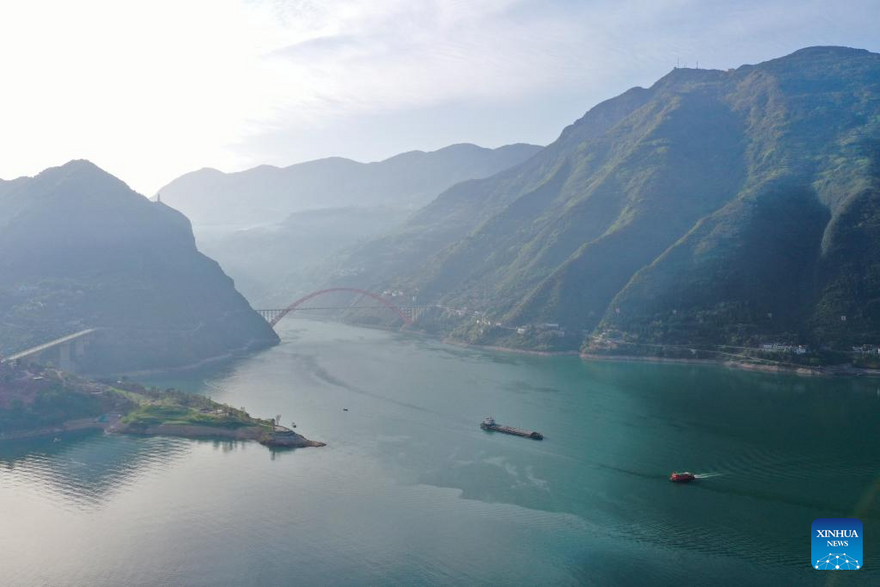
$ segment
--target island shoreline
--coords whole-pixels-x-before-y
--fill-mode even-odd
[[[123,434],[137,436],[155,436],[176,437],[192,439],[221,439],[248,441],[255,441],[272,448],[301,448],[326,446],[324,442],[313,441],[291,431],[284,433],[267,434],[265,430],[256,426],[247,426],[234,429],[229,429],[207,426],[167,424],[160,424],[149,426],[141,430],[123,424],[117,427],[110,427],[105,431],[110,434]]]
[[[4,433],[0,433],[0,442],[9,441],[18,441],[63,436],[82,431],[102,431],[106,434],[152,437],[156,436],[173,437],[201,440],[219,439],[228,440],[254,441],[272,448],[292,448],[325,447],[326,443],[311,440],[298,434],[271,435],[267,437],[264,430],[256,426],[250,426],[233,429],[207,426],[159,424],[138,430],[121,423],[119,419],[111,422],[101,422],[90,418],[69,421],[57,426]]]

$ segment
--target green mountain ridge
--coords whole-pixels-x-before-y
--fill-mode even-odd
[[[578,348],[594,334],[613,330],[628,339],[661,344],[751,344],[778,339],[835,347],[880,342],[880,286],[878,193],[880,128],[880,55],[857,49],[813,46],[779,59],[726,71],[675,69],[648,89],[636,88],[598,105],[562,132],[560,138],[527,161],[490,178],[457,184],[418,213],[401,229],[354,252],[347,265],[362,268],[357,278],[362,286],[399,288],[417,294],[422,302],[478,310],[507,327],[557,323],[567,336],[554,341],[516,334],[509,330],[458,323],[454,335],[471,342],[537,348]]]
[[[113,372],[175,367],[248,348],[275,344],[278,338],[265,321],[252,310],[217,263],[198,252],[189,222],[181,213],[133,192],[127,185],[87,161],[73,161],[60,167],[50,168],[34,177],[0,183],[0,354],[8,354],[86,328],[102,329],[80,367],[88,372]]]

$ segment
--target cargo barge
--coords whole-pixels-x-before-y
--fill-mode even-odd
[[[501,425],[497,424],[493,417],[486,417],[480,425],[483,430],[498,432],[538,440],[543,440],[543,434],[536,431],[529,431]]]

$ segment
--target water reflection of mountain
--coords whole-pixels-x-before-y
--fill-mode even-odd
[[[81,507],[99,506],[111,496],[136,482],[140,479],[166,469],[192,451],[194,445],[190,440],[167,438],[140,438],[121,436],[106,436],[102,433],[89,432],[65,437],[57,444],[52,438],[0,444],[0,485],[26,485],[30,488],[73,503]]]

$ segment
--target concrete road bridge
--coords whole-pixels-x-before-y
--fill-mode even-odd
[[[35,363],[46,364],[51,364],[64,371],[76,371],[76,360],[85,354],[87,345],[91,337],[99,329],[89,328],[48,342],[1,358],[0,363],[17,362],[21,364]]]

